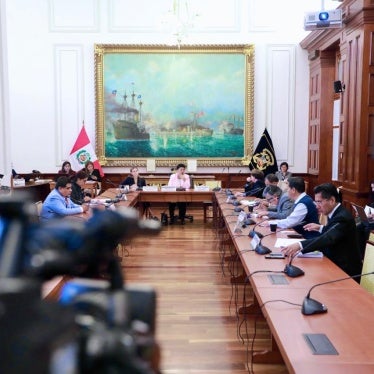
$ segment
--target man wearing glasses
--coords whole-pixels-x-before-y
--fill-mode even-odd
[[[318,250],[320,251],[350,276],[360,274],[362,269],[362,264],[357,241],[356,224],[352,214],[341,205],[339,193],[334,185],[330,183],[324,183],[314,188],[315,197],[315,201],[318,211],[328,217],[328,221],[326,225],[311,223],[305,225],[304,229],[308,231],[320,232],[321,236],[317,238],[305,240],[289,245],[281,250],[287,255],[293,257],[299,252],[306,253]]]
[[[310,223],[319,223],[317,208],[312,199],[305,191],[305,182],[303,178],[299,177],[290,177],[288,180],[288,187],[289,185],[288,194],[289,198],[294,202],[292,211],[285,219],[278,220],[277,224],[279,229],[292,228],[298,233],[309,239],[320,235],[317,231],[308,231],[304,229],[304,225]],[[264,221],[260,226],[269,226],[269,221]]]
[[[79,214],[87,211],[89,207],[85,204],[81,205],[76,204],[71,201],[70,197],[72,190],[72,186],[70,181],[67,176],[62,176],[57,179],[55,187],[49,194],[43,204],[40,216],[41,220],[46,220],[54,218],[61,218],[70,215]]]
[[[257,211],[258,217],[267,217],[270,219],[284,219],[290,215],[292,211],[293,205],[293,201],[289,197],[287,193],[282,191],[278,186],[273,185],[269,185],[266,192],[265,197],[268,207],[267,209]]]

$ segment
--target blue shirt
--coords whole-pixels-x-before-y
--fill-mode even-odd
[[[83,212],[83,208],[79,205],[72,202],[69,198],[65,199],[60,193],[57,189],[53,189],[49,194],[43,204],[40,216],[41,220],[45,220],[55,218],[61,218],[65,216],[70,215],[78,214]]]

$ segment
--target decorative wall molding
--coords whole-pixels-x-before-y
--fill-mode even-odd
[[[99,23],[99,0],[49,0],[49,32],[97,32],[100,30]]]
[[[66,151],[72,148],[84,119],[84,96],[83,55],[83,45],[54,45],[54,52],[55,74],[55,111],[56,115],[55,120],[56,148],[55,156],[57,165],[59,164],[69,156]]]
[[[295,141],[295,115],[294,111],[295,105],[295,98],[296,54],[294,45],[269,45],[267,48],[267,59],[268,63],[267,70],[267,97],[266,101],[267,115],[266,121],[267,127],[272,137],[273,143],[277,153],[276,155],[278,161],[286,160],[291,167],[294,163],[294,157],[295,151],[294,147]]]

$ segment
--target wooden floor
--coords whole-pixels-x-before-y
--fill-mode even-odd
[[[128,255],[122,259],[125,281],[129,283],[140,283],[152,286],[157,291],[157,323],[156,338],[161,347],[161,372],[165,374],[248,373],[253,369],[253,373],[287,373],[285,365],[251,364],[251,352],[247,352],[251,347],[254,331],[254,321],[247,322],[247,332],[249,339],[245,339],[244,344],[238,337],[238,320],[235,306],[232,300],[233,289],[230,284],[230,277],[225,264],[225,275],[223,275],[218,248],[218,240],[211,223],[204,224],[201,209],[193,211],[194,223],[187,222],[184,226],[178,225],[164,226],[160,234],[154,237],[136,238],[128,248]],[[265,322],[261,320],[256,323],[256,338],[254,342],[254,350],[261,350],[269,348],[271,343],[269,331]],[[247,336],[243,325],[239,330],[241,335]],[[160,211],[154,211],[154,214],[160,217]],[[240,287],[239,294],[243,291]]]

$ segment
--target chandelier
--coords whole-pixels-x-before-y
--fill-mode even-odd
[[[188,37],[189,31],[195,27],[197,17],[199,17],[198,13],[191,11],[187,0],[173,0],[171,7],[168,11],[164,16],[161,22],[164,30],[169,33],[172,37],[172,43],[176,43],[179,48],[185,38],[186,39]]]

